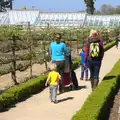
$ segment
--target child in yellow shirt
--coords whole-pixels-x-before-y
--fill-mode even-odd
[[[59,81],[61,78],[60,74],[54,70],[52,70],[56,68],[56,66],[54,63],[51,67],[50,65],[50,72],[48,76],[47,80],[45,84],[46,87],[49,82],[50,88],[50,96],[51,102],[57,103],[56,96],[57,98],[57,93]]]

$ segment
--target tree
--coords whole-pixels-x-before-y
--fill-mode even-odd
[[[102,5],[100,10],[101,14],[106,14],[107,13],[107,9],[105,8],[107,8],[107,4],[104,4]]]
[[[86,10],[88,14],[93,14],[95,9],[94,6],[94,1],[97,1],[95,0],[84,0],[85,3],[87,8]]]
[[[101,11],[100,9],[101,14],[110,15],[114,14],[115,12],[115,8],[110,5],[104,4],[101,6]]]
[[[115,13],[118,14],[120,14],[120,5],[118,5],[115,9]]]
[[[117,14],[120,14],[120,5],[119,5],[115,7],[114,7],[111,5],[103,4],[100,9],[100,10],[95,11],[95,14],[110,15]]]
[[[26,6],[24,6],[20,9],[25,10],[27,9]]]
[[[12,10],[12,1],[14,0],[0,0],[0,12],[8,11],[6,10],[8,9]]]
[[[100,15],[102,13],[98,10],[94,12],[96,15]]]

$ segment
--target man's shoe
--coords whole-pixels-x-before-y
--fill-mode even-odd
[[[55,99],[54,104],[57,104],[59,102],[56,100]]]
[[[90,81],[90,79],[85,79],[85,81]]]
[[[83,80],[83,78],[80,78],[80,80]]]

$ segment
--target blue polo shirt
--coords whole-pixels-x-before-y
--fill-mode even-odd
[[[50,45],[50,52],[52,61],[60,61],[65,60],[64,54],[66,53],[67,54],[71,53],[70,52],[67,48],[65,44],[66,43],[60,42],[61,43],[52,42]]]

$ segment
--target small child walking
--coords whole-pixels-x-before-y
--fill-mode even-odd
[[[81,63],[80,61],[81,69],[81,76],[80,80],[83,80],[84,78],[84,72],[85,74],[85,79],[87,82],[88,78],[88,62],[85,67],[84,65],[84,58],[85,54],[84,56],[85,49],[83,48],[79,56],[81,57]]]
[[[45,85],[46,87],[49,83],[50,87],[50,98],[51,102],[55,103],[56,105],[57,101],[56,99],[57,95],[58,85],[61,78],[60,74],[54,70],[56,67],[56,65],[54,64],[52,64],[49,69],[50,69],[50,73],[49,74],[46,82]]]

